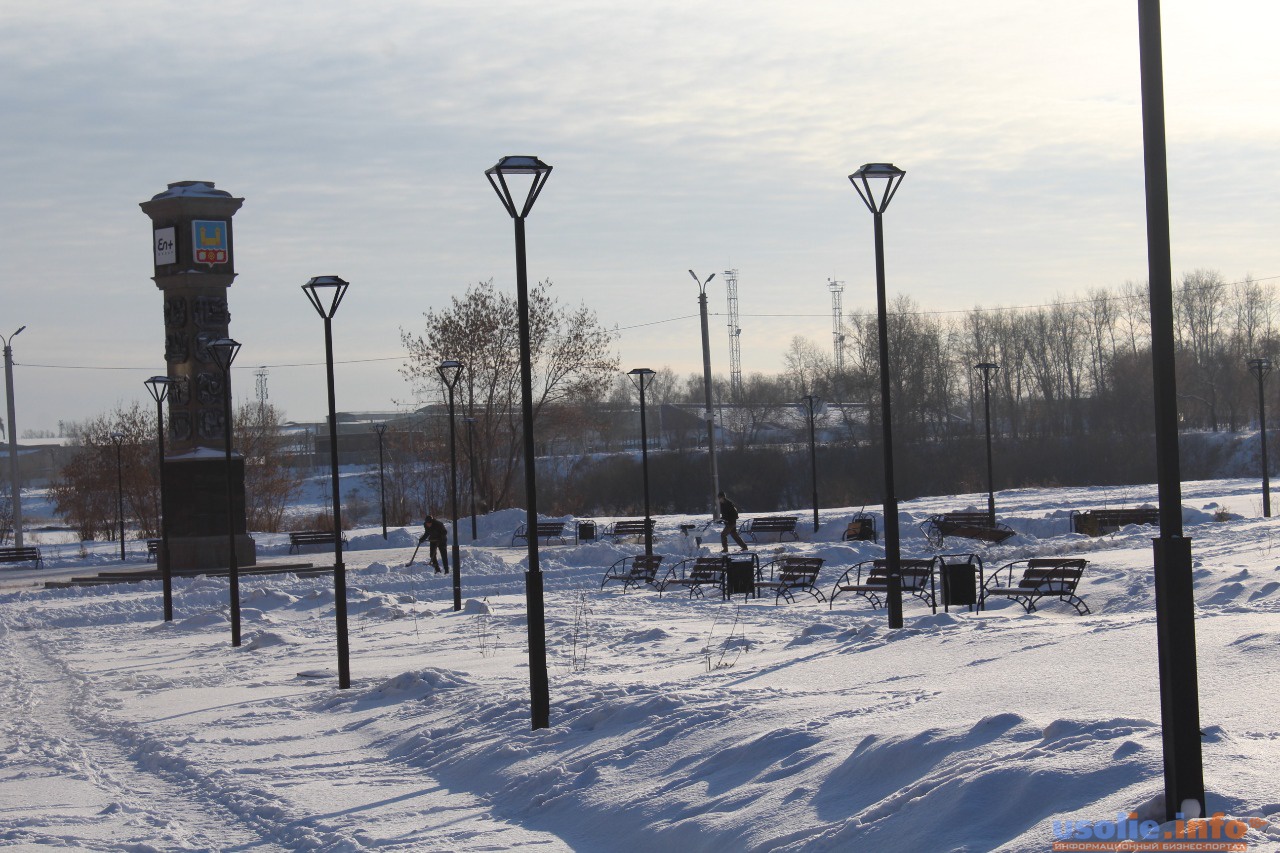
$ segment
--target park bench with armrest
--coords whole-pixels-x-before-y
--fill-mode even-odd
[[[663,559],[663,555],[637,555],[623,558],[612,565],[606,572],[602,580],[601,591],[609,581],[622,582],[624,594],[628,589],[635,589],[647,585],[652,586],[656,585],[656,575]]]
[[[10,547],[0,547],[0,563],[10,563],[33,562],[36,568],[43,568],[43,560],[39,548],[32,546]]]
[[[671,568],[658,586],[660,594],[672,587],[688,587],[690,597],[705,597],[704,587],[713,587],[723,595],[725,584],[726,562],[723,557],[700,556],[683,560]]]
[[[784,599],[790,603],[794,603],[796,592],[807,592],[821,602],[826,600],[826,595],[817,588],[817,579],[824,560],[817,557],[783,556],[768,563],[759,570],[756,582],[757,594],[761,588],[775,589],[775,604]],[[769,569],[767,579],[764,570]]]
[[[1093,509],[1082,512],[1076,511],[1071,512],[1072,532],[1095,536],[1099,536],[1116,531],[1128,525],[1159,525],[1159,509],[1152,507],[1123,509]]]
[[[746,519],[739,527],[739,532],[743,535],[749,537],[754,543],[759,541],[757,534],[777,534],[780,543],[786,535],[790,535],[793,540],[798,541],[799,537],[796,531],[798,516],[761,516]]]
[[[300,531],[289,533],[290,543],[289,554],[300,553],[301,548],[307,546],[326,545],[333,546],[335,542],[335,535],[333,531]],[[342,534],[341,541],[345,544],[347,540],[345,534]]]
[[[1032,558],[1007,564],[992,574],[983,587],[980,607],[984,606],[987,598],[994,596],[1006,597],[1018,602],[1028,614],[1035,611],[1039,599],[1047,597],[1056,598],[1069,604],[1082,616],[1090,612],[1088,606],[1077,593],[1077,588],[1087,561],[1081,558]]]
[[[156,561],[161,539],[148,538],[146,541],[147,553],[147,562]]]
[[[931,547],[942,548],[946,536],[975,539],[995,543],[1000,543],[1015,535],[1015,531],[1006,525],[995,521],[985,512],[950,512],[931,516],[919,525]]]
[[[619,519],[615,521],[606,528],[602,535],[615,539],[622,537],[644,537],[646,533],[646,519]],[[648,531],[652,533],[654,526],[654,519],[648,519]]]
[[[878,542],[878,535],[873,517],[864,513],[860,513],[851,519],[842,535],[842,541],[865,541]]]
[[[544,540],[558,539],[562,545],[568,543],[564,532],[565,522],[561,521],[537,521],[536,526],[536,539]],[[526,523],[520,523],[512,535],[511,546],[515,545],[517,540],[523,540],[528,541],[528,531]]]
[[[852,592],[865,598],[877,609],[883,606],[888,588],[889,572],[886,558],[860,562],[846,571],[836,583],[829,599],[829,607],[841,593]],[[901,558],[899,574],[902,592],[915,596],[936,612],[936,602],[934,572],[935,558]]]

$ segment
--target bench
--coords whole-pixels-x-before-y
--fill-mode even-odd
[[[11,547],[0,547],[0,563],[10,563],[33,562],[36,568],[43,568],[43,560],[38,548],[33,546]]]
[[[1045,597],[1053,597],[1072,605],[1080,616],[1089,613],[1088,605],[1075,593],[1087,561],[1081,558],[1032,558],[1007,564],[995,572],[984,585],[980,607],[984,607],[985,601],[989,596],[1000,596],[1010,598],[1022,605],[1027,614],[1036,611],[1038,600]],[[1022,573],[1015,582],[1015,576],[1020,568]]]
[[[613,538],[632,536],[637,537],[644,537],[646,533],[646,519],[620,519],[615,521],[604,531],[603,535]],[[650,517],[647,521],[647,532],[651,534],[654,528],[654,521]]]
[[[289,533],[290,543],[289,554],[299,553],[301,548],[305,546],[322,545],[335,545],[335,534],[331,531],[302,531]],[[345,544],[347,540],[344,533],[340,540]]]
[[[878,610],[885,602],[888,589],[888,562],[885,558],[861,562],[846,571],[836,583],[829,599],[829,606],[833,605],[840,593],[852,592],[865,598]],[[912,594],[936,612],[936,603],[934,573],[935,558],[901,558],[899,574],[902,592]]]
[[[672,587],[688,587],[690,597],[704,597],[704,587],[714,587],[724,595],[725,586],[726,562],[722,557],[702,556],[683,560],[671,568],[658,586],[660,595]]]
[[[1072,532],[1095,536],[1099,536],[1116,531],[1128,525],[1159,525],[1159,509],[1151,507],[1122,509],[1094,509],[1081,512],[1075,511],[1071,513]]]
[[[797,516],[763,516],[746,519],[739,528],[739,532],[745,536],[749,536],[753,542],[759,541],[756,534],[777,534],[780,543],[785,535],[790,534],[793,540],[798,541],[796,530],[798,520]]]
[[[995,543],[1000,543],[1015,535],[1015,531],[1003,524],[994,521],[987,512],[951,512],[931,516],[919,525],[931,547],[942,548],[946,536],[974,539]]]
[[[161,543],[161,539],[149,539],[146,540],[147,554],[147,561],[151,562],[156,560],[159,547]]]
[[[537,539],[542,540],[558,539],[561,544],[568,544],[564,533],[565,521],[537,521],[535,535]],[[515,545],[517,540],[523,539],[527,544],[528,538],[527,523],[521,523],[516,529],[512,536],[511,545]]]
[[[868,515],[860,513],[851,519],[842,535],[842,541],[864,541],[879,542],[874,518]]]
[[[609,581],[621,581],[624,593],[629,589],[655,585],[656,574],[663,559],[663,555],[636,555],[619,560],[607,569],[601,584],[601,591]]]
[[[806,592],[820,601],[826,601],[826,596],[816,585],[818,576],[824,560],[817,557],[783,556],[761,567],[756,581],[757,595],[760,588],[775,589],[775,606],[782,598],[793,604],[795,592]],[[769,579],[764,578],[765,568],[769,569]]]

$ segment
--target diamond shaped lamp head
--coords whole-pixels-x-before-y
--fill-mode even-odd
[[[215,362],[225,375],[229,375],[229,371],[241,347],[241,343],[229,338],[222,338],[209,343],[208,348]]]
[[[855,189],[873,214],[883,214],[905,175],[905,171],[887,163],[873,163],[864,165],[854,173],[848,176]]]
[[[460,361],[454,360],[445,360],[437,367],[437,371],[447,388],[452,389],[456,386],[464,366]]]
[[[302,288],[313,305],[322,318],[328,320],[334,316],[350,284],[337,276],[318,276],[309,280]]]
[[[629,371],[628,373],[636,387],[643,393],[652,383],[656,375],[655,371],[647,368],[639,368]]]
[[[1247,364],[1250,372],[1260,380],[1268,375],[1272,369],[1272,363],[1270,359],[1266,357],[1260,357],[1247,360]]]
[[[144,384],[155,401],[159,404],[164,402],[167,397],[168,392],[171,381],[167,376],[161,376],[157,375],[145,380]]]
[[[553,168],[534,156],[504,156],[492,167],[485,172],[487,178],[512,218],[522,219],[527,216]],[[513,193],[513,187],[524,192]],[[516,195],[524,196],[517,201]]]

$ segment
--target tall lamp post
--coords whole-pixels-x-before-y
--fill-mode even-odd
[[[516,258],[521,393],[526,501],[526,530],[537,530],[535,451],[533,425],[532,376],[525,238],[525,220],[553,169],[534,156],[506,156],[484,173],[514,222]],[[527,612],[532,729],[549,727],[549,688],[546,658],[545,615],[543,580],[538,560],[537,536],[528,536],[528,569],[526,573]],[[518,203],[512,194],[509,178],[529,183],[524,199]]]
[[[11,490],[14,537],[15,547],[23,547],[23,527],[19,470],[17,458],[17,437],[14,393],[13,362],[11,341],[27,327],[23,325],[6,338],[0,337],[4,342],[4,355],[7,395],[7,413],[9,456],[9,467]]]
[[[887,590],[888,622],[890,628],[902,628],[901,552],[900,547],[898,509],[894,483],[887,314],[885,282],[883,227],[883,213],[899,188],[905,172],[890,163],[865,164],[848,178],[873,215],[876,264],[879,358],[884,484],[883,510],[887,572]]]
[[[350,284],[337,276],[319,276],[311,279],[301,287],[323,321],[325,337],[329,436],[333,509],[335,610],[339,688],[346,689],[350,687],[349,649],[347,623],[347,596],[345,570],[342,554],[342,531],[335,388],[334,381],[334,364],[331,322]]]
[[[471,539],[473,543],[477,540],[477,522],[475,496],[476,472],[476,461],[474,451],[474,429],[476,421],[475,417],[467,417],[463,419],[467,426],[469,469],[470,473],[469,482],[469,494],[471,525]]]
[[[156,403],[157,419],[157,455],[160,490],[160,516],[159,520],[160,546],[157,561],[162,575],[163,597],[163,619],[167,622],[173,619],[172,596],[172,579],[169,552],[168,525],[169,516],[166,504],[165,477],[165,454],[163,404],[167,397],[171,381],[168,377],[156,375],[144,381],[144,385]]]
[[[984,398],[986,455],[988,494],[988,510],[989,522],[994,526],[996,519],[993,480],[992,449],[991,421],[990,410],[990,384],[992,376],[1000,369],[997,364],[990,362],[984,362],[974,365],[975,369],[981,371],[982,375]]]
[[[705,280],[700,280],[693,270],[689,270],[690,275],[698,285],[703,357],[703,377],[705,404],[704,418],[707,424],[707,439],[711,473],[711,491],[710,502],[713,521],[719,519],[719,483],[717,461],[715,450],[715,428],[713,404],[706,286],[715,277],[715,273],[710,274]]]
[[[116,449],[117,473],[117,516],[120,547],[120,558],[122,562],[126,560],[124,517],[123,510],[122,464],[122,447],[125,436],[122,432],[113,432],[109,435]]]
[[[1264,380],[1273,367],[1269,358],[1261,357],[1247,360],[1248,369],[1257,378],[1261,453],[1262,481],[1262,503],[1264,517],[1271,517],[1271,512],[1269,482],[1269,467],[1268,462],[1264,391]]]
[[[646,368],[631,369],[628,374],[639,391],[641,430],[643,497],[644,504],[645,544],[645,554],[652,556],[652,523],[650,509],[650,499],[647,449],[646,390],[652,383],[656,375],[653,370]]]
[[[815,428],[815,417],[821,409],[823,404],[820,398],[810,394],[802,398],[807,413],[809,437],[809,443],[811,466],[811,479],[813,510],[813,528],[816,533],[819,529],[819,522],[816,453]]]
[[[239,587],[239,572],[236,542],[234,495],[231,458],[232,448],[231,367],[241,347],[240,343],[231,338],[222,338],[209,343],[209,350],[222,375],[223,380],[224,424],[224,441],[228,548],[229,598],[232,644],[235,648],[241,645],[241,621]]]
[[[378,438],[379,468],[380,500],[382,531],[384,540],[388,539],[385,493],[384,460],[384,435],[387,428],[386,423],[379,423],[372,426]]]
[[[1158,0],[1139,0],[1139,33],[1149,280],[1160,537],[1153,542],[1158,656],[1160,685],[1166,817],[1173,820],[1180,813],[1193,818],[1206,814],[1198,693],[1197,653],[1195,641],[1192,541],[1183,536],[1179,453],[1172,282],[1160,16]]]
[[[436,369],[447,389],[447,402],[449,414],[451,509],[451,518],[454,610],[458,613],[462,609],[460,571],[460,553],[458,539],[458,502],[455,415],[455,389],[460,379],[464,364],[456,360],[445,360]]]

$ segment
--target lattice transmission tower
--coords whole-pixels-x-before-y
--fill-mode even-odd
[[[842,298],[845,282],[828,279],[828,285],[832,300],[834,358],[836,374],[841,376],[844,371],[844,360],[845,338],[842,309]]]
[[[260,416],[265,413],[268,397],[268,388],[267,384],[268,376],[268,370],[263,366],[258,369],[255,373],[256,387],[256,394]]]
[[[730,379],[731,397],[735,402],[741,399],[742,389],[742,375],[740,341],[741,330],[738,324],[738,269],[724,271],[726,286],[728,321],[727,325],[730,343]]]

